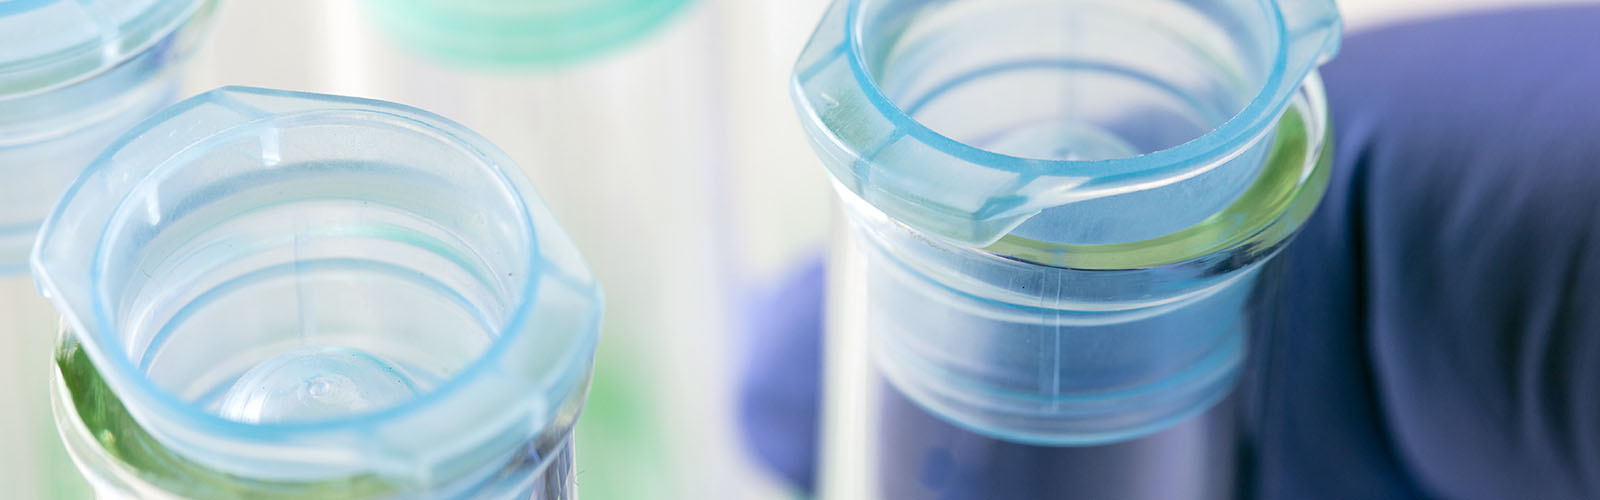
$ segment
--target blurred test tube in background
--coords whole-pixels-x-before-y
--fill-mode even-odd
[[[0,483],[13,498],[86,497],[89,492],[68,459],[53,428],[48,397],[51,343],[59,315],[39,294],[25,269],[38,227],[64,189],[106,145],[136,123],[178,98],[179,66],[200,40],[214,3],[208,0],[101,2],[30,0],[0,3],[0,175],[6,180],[0,184],[0,447],[8,451],[0,459]]]

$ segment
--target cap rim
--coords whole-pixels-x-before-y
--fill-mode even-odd
[[[48,91],[89,78],[131,60],[163,43],[171,35],[214,4],[216,0],[184,0],[177,2],[156,2],[147,10],[123,20],[95,19],[99,37],[90,36],[41,55],[14,59],[0,50],[0,99],[23,97]],[[50,0],[22,0],[20,6],[0,8],[0,17],[25,15],[54,3]],[[96,15],[85,13],[92,18]]]
[[[651,33],[683,10],[692,0],[615,0],[589,3],[580,7],[533,9],[495,8],[476,2],[439,3],[422,0],[404,1],[371,1],[368,5],[389,33],[407,45],[436,57],[469,64],[510,66],[547,64],[591,58],[628,44]]]

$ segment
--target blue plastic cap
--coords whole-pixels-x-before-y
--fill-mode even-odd
[[[591,58],[634,41],[654,31],[691,3],[686,0],[372,0],[367,3],[391,33],[412,47],[450,61],[491,66],[536,66]]]
[[[0,98],[43,91],[90,77],[125,61],[155,45],[193,16],[206,2],[198,0],[10,0],[0,3]]]
[[[975,246],[988,246],[1043,212],[1093,200],[1141,195],[1162,200],[1161,221],[1118,221],[1114,217],[1145,201],[1093,207],[1094,216],[1057,214],[1079,227],[1090,220],[1144,231],[1065,235],[1063,243],[1095,244],[1134,241],[1181,228],[1215,212],[1247,187],[1262,159],[1264,141],[1306,76],[1336,51],[1342,24],[1333,0],[1222,0],[1214,2],[992,2],[909,0],[835,0],[796,65],[792,91],[807,134],[835,180],[889,216],[924,233]],[[1167,214],[1192,214],[1184,220]]]
[[[477,134],[434,114],[388,102],[249,88],[223,88],[183,101],[128,132],[84,170],[46,222],[33,260],[36,277],[108,385],[140,426],[181,457],[231,475],[255,480],[303,482],[370,475],[412,485],[435,485],[518,460],[538,464],[569,434],[586,392],[603,305],[599,288],[584,261],[512,160]]]
[[[173,100],[179,82],[174,62],[184,55],[189,34],[197,31],[213,4],[211,0],[12,0],[0,2],[0,177],[7,181],[0,185],[0,275],[24,271],[37,229],[48,209],[80,169],[116,136]]]

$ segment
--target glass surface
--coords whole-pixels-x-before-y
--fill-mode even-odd
[[[103,493],[159,491],[188,497],[293,496],[373,497],[391,494],[491,498],[528,491],[567,444],[588,383],[599,321],[600,292],[581,258],[510,159],[479,136],[434,114],[385,102],[246,88],[223,88],[182,102],[129,132],[85,171],[47,221],[33,263],[40,286],[63,313],[66,331],[57,350],[59,424],[78,463]]]
[[[54,343],[53,332],[59,323],[59,315],[46,299],[40,296],[31,277],[24,275],[0,277],[0,324],[4,327],[5,346],[0,352],[0,375],[5,381],[0,387],[0,449],[10,450],[0,457],[0,484],[6,485],[6,495],[11,498],[26,499],[53,498],[70,499],[91,498],[93,493],[70,459],[55,429],[50,400],[51,353]]]
[[[1232,486],[1236,425],[1233,392],[1244,370],[1252,332],[1281,296],[1280,274],[1272,259],[1320,200],[1329,164],[1320,89],[1314,79],[1281,123],[1262,174],[1233,207],[1188,230],[1208,238],[1151,239],[1120,251],[1118,259],[1180,260],[1176,263],[1116,270],[1040,264],[1000,256],[995,249],[971,249],[929,238],[895,222],[841,190],[846,220],[831,258],[823,474],[825,496],[887,498],[999,498],[1049,490],[1061,495],[1037,498],[1165,498],[1174,490],[1209,491],[1227,499]],[[1017,474],[1013,468],[997,468],[972,453],[1015,460],[1015,466],[1038,471],[1122,464],[1097,475]],[[917,466],[946,467],[961,478],[939,483]],[[1265,213],[1257,225],[1240,225],[1233,212]],[[946,463],[927,456],[964,450]],[[1074,256],[1096,262],[1091,253]]]
[[[875,430],[878,439],[871,465],[878,473],[877,499],[1006,500],[1101,499],[1111,500],[1220,499],[1238,498],[1234,482],[1237,447],[1237,400],[1224,400],[1203,413],[1149,436],[1093,446],[1039,446],[997,439],[957,427],[919,407],[889,385],[883,385]]]

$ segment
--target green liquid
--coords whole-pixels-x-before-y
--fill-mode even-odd
[[[1164,236],[1137,242],[1100,245],[1074,245],[1045,242],[1009,235],[986,249],[991,252],[1045,265],[1083,269],[1132,269],[1161,266],[1185,261],[1251,242],[1276,242],[1291,235],[1317,206],[1325,187],[1331,162],[1331,141],[1322,136],[1321,149],[1312,152],[1313,140],[1305,112],[1298,104],[1289,108],[1280,120],[1263,170],[1254,183],[1227,208],[1197,224]],[[1312,172],[1307,176],[1307,161],[1316,162]]]
[[[419,485],[367,475],[311,482],[271,482],[242,477],[207,467],[180,456],[164,446],[137,423],[105,382],[77,341],[69,334],[65,334],[55,354],[56,365],[77,415],[84,429],[101,448],[79,452],[108,454],[119,466],[153,487],[182,497],[224,499],[272,499],[285,498],[354,499],[392,496],[399,492],[420,490]]]

